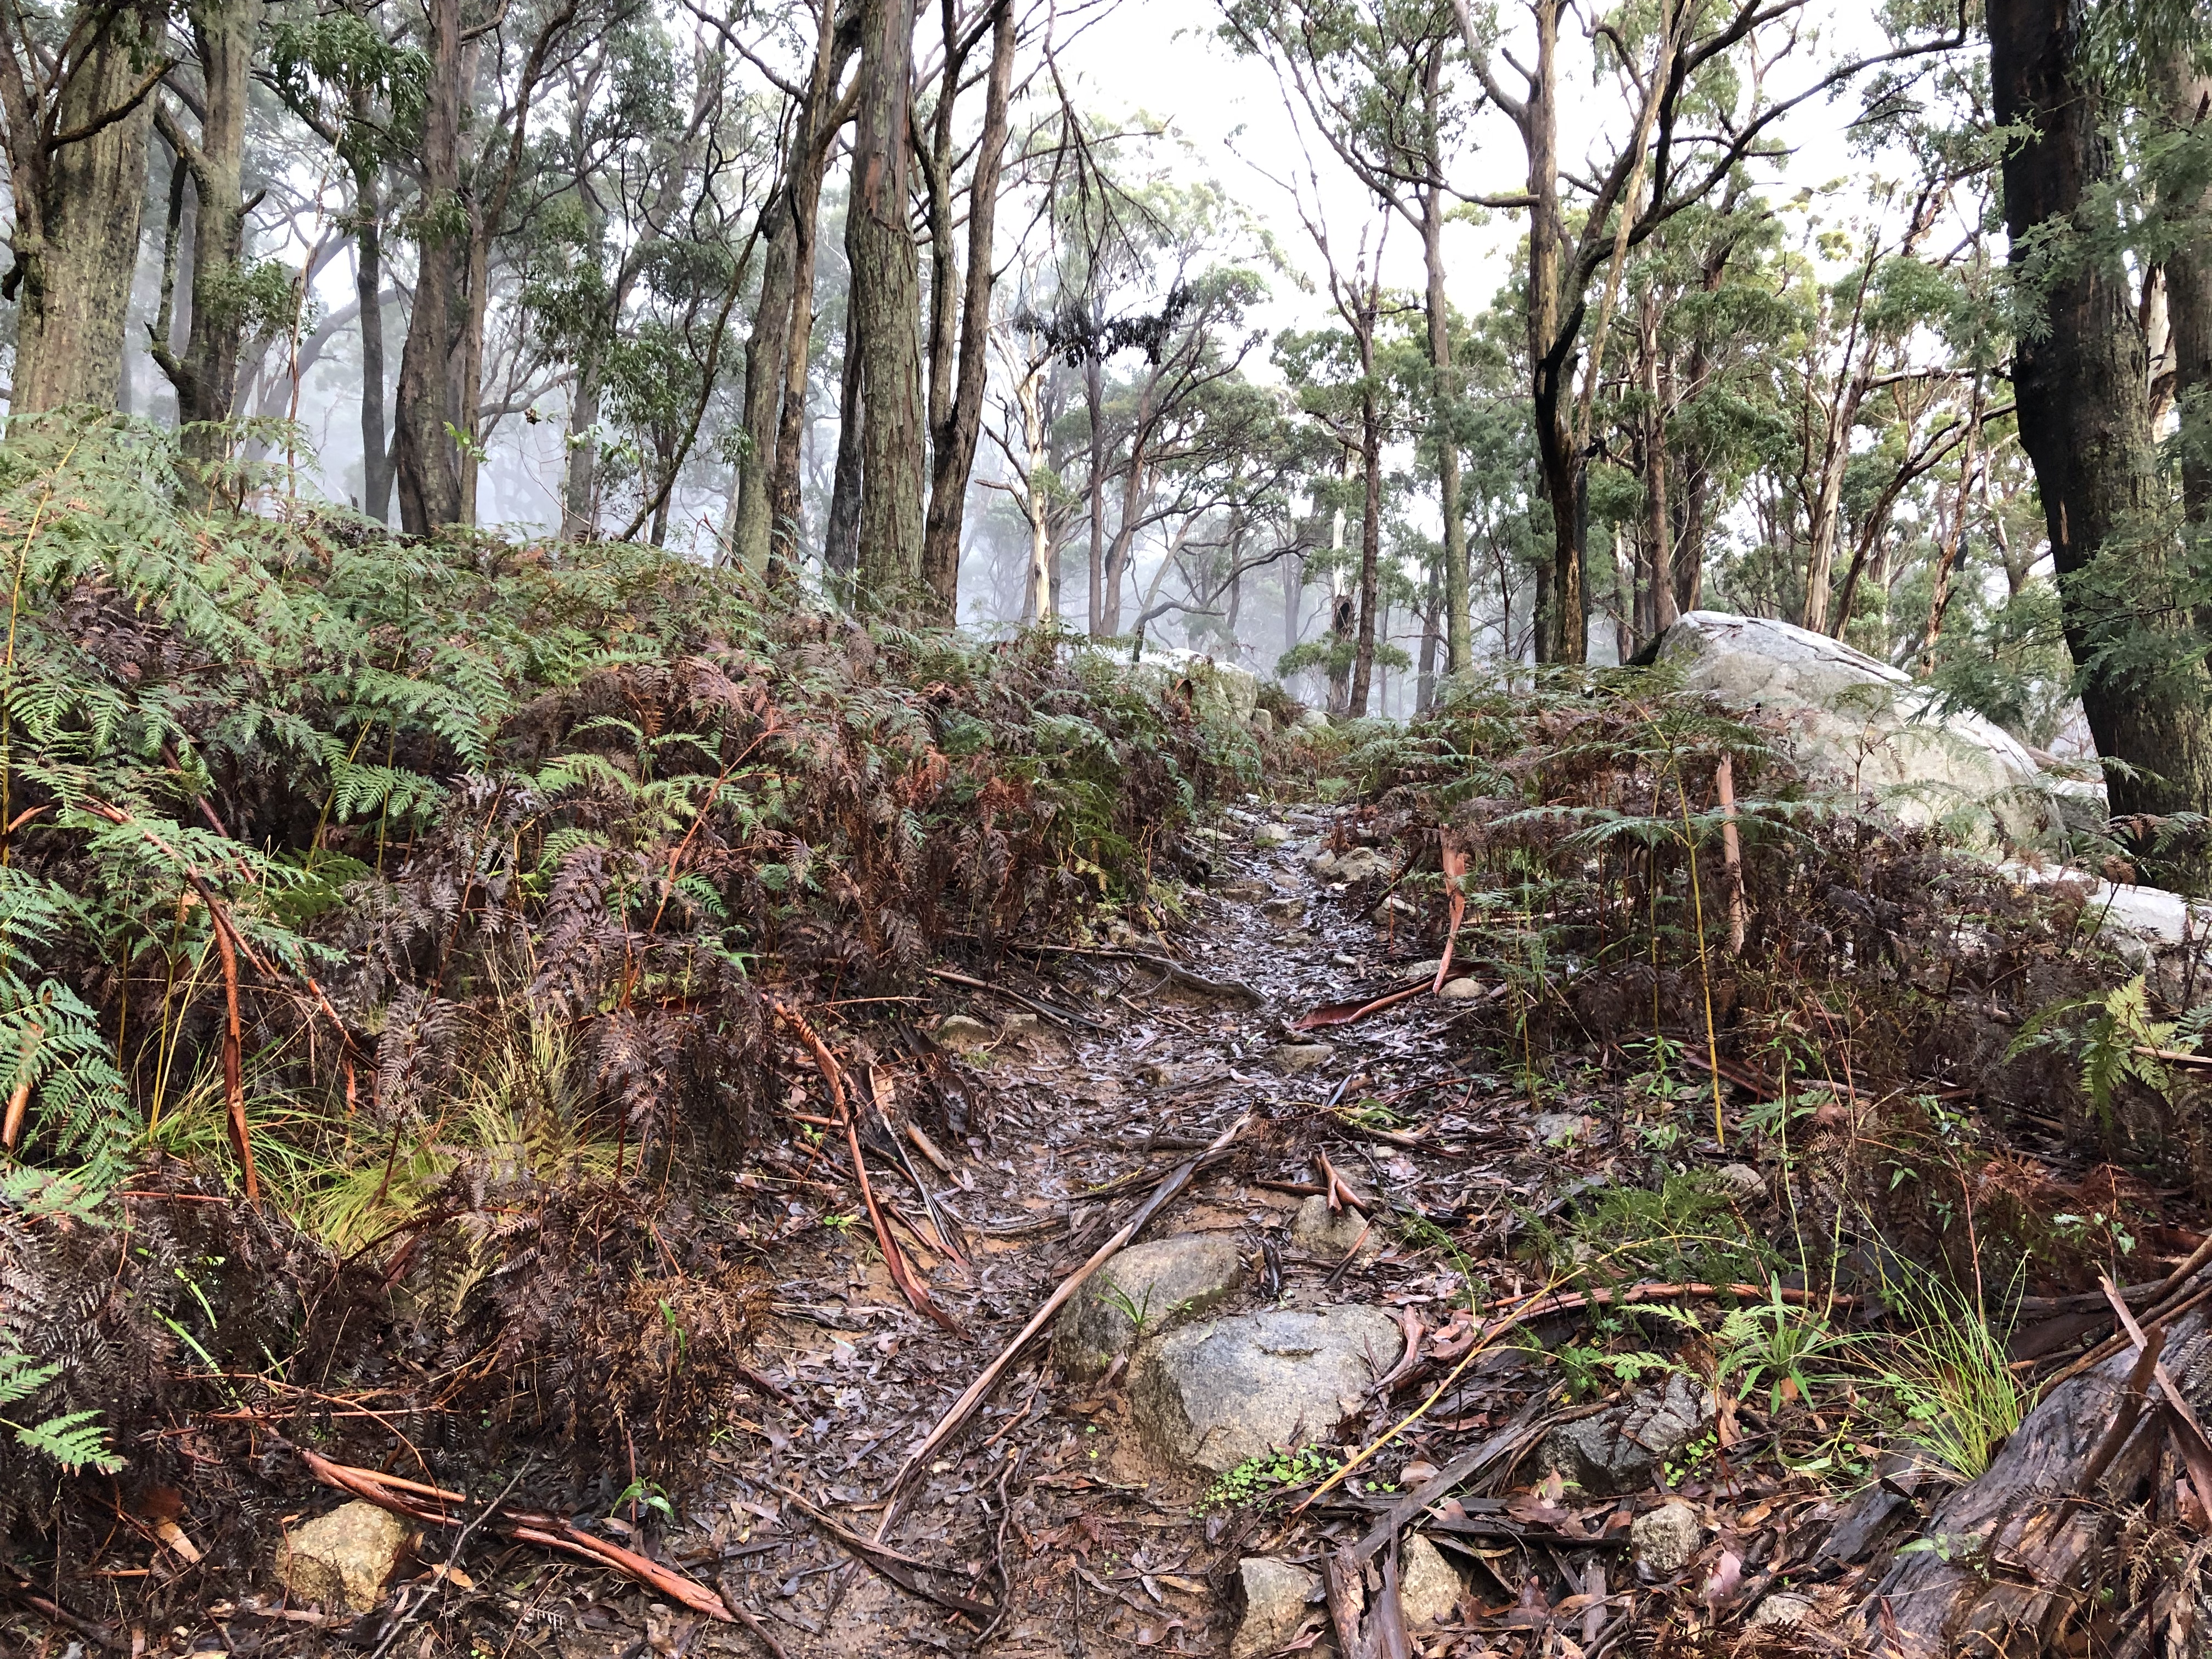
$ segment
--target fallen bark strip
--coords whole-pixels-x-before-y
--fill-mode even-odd
[[[888,1271],[911,1306],[955,1335],[967,1337],[964,1329],[937,1304],[917,1279],[877,1203],[864,1163],[856,1121],[841,1066],[828,1044],[804,1018],[779,1000],[770,1001],[771,1010],[793,1030],[812,1054],[830,1091],[837,1115],[846,1132],[855,1177]]]
[[[495,1503],[483,1514],[495,1518],[495,1528],[510,1540],[559,1550],[615,1570],[702,1614],[725,1622],[736,1622],[720,1597],[711,1589],[644,1556],[584,1533],[563,1517],[532,1511],[509,1510]],[[471,1501],[461,1494],[357,1467],[338,1464],[305,1448],[278,1438],[278,1443],[295,1452],[317,1480],[393,1513],[430,1525],[448,1528],[468,1526]],[[461,1505],[458,1514],[449,1504]]]
[[[1223,1131],[1206,1151],[1176,1165],[1125,1224],[1062,1282],[1020,1331],[952,1404],[902,1464],[886,1489],[891,1496],[899,1493],[919,1468],[956,1434],[1012,1365],[1017,1356],[1094,1273],[1127,1244],[1162,1207],[1184,1189],[1203,1163],[1228,1148],[1251,1121],[1248,1112]]]
[[[1500,1459],[1513,1454],[1537,1425],[1539,1415],[1551,1397],[1548,1390],[1532,1398],[1510,1423],[1474,1448],[1450,1461],[1433,1476],[1394,1502],[1352,1548],[1351,1559],[1363,1564],[1380,1550],[1410,1522]]]

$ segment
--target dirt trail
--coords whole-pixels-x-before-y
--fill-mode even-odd
[[[847,1227],[854,1246],[823,1255],[818,1226],[782,1250],[775,1325],[757,1362],[788,1400],[737,1418],[665,1553],[747,1604],[791,1656],[973,1650],[975,1625],[855,1565],[787,1491],[864,1535],[877,1530],[880,1492],[940,1412],[1177,1160],[1248,1112],[1253,1121],[1236,1149],[1146,1228],[1144,1237],[1215,1232],[1232,1238],[1253,1269],[1229,1308],[1364,1301],[1436,1329],[1460,1280],[1430,1254],[1398,1249],[1346,1267],[1340,1253],[1306,1254],[1285,1236],[1300,1194],[1257,1184],[1311,1185],[1317,1144],[1354,1188],[1466,1213],[1502,1189],[1494,1166],[1469,1179],[1462,1158],[1422,1156],[1340,1129],[1322,1140],[1322,1106],[1357,1072],[1425,1136],[1518,1140],[1476,1092],[1447,1059],[1446,1004],[1391,1011],[1338,1033],[1325,1060],[1285,1076],[1286,1022],[1318,1003],[1399,984],[1420,949],[1361,919],[1304,867],[1333,814],[1238,810],[1221,819],[1212,882],[1175,951],[1198,976],[1249,987],[1262,1002],[1210,995],[1130,957],[1042,957],[1042,975],[1003,982],[1081,1012],[1102,1029],[1022,1018],[1015,1004],[977,991],[946,1005],[1009,1028],[970,1054],[978,1122],[941,1200],[957,1213],[974,1249],[970,1270],[921,1251],[931,1295],[968,1329],[963,1342],[907,1308],[860,1224]],[[885,1540],[907,1557],[947,1569],[919,1583],[1004,1607],[980,1650],[1008,1656],[1227,1650],[1236,1559],[1268,1524],[1237,1509],[1198,1512],[1207,1483],[1167,1467],[1138,1442],[1118,1376],[1087,1390],[1056,1379],[1040,1339],[919,1483]],[[686,1632],[698,1650],[761,1651],[760,1638],[738,1629]],[[604,1650],[585,1628],[562,1641],[569,1656]],[[1475,1395],[1455,1408],[1463,1430],[1486,1416]],[[1105,1202],[1084,1194],[1116,1181],[1130,1183]],[[822,1206],[811,1194],[791,1199],[794,1216]],[[880,1189],[911,1200],[892,1177],[876,1176]]]

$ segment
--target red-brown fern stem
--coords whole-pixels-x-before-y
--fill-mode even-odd
[[[222,1062],[229,1135],[240,1163],[246,1200],[250,1206],[258,1206],[258,1182],[251,1147],[242,1084],[242,1024],[240,1013],[238,953],[244,944],[220,898],[203,877],[166,842],[118,809],[100,801],[84,801],[84,809],[117,825],[136,828],[140,835],[175,862],[208,910],[223,975],[226,1002],[226,1024],[222,1048]]]
[[[842,1068],[827,1043],[803,1017],[779,1000],[770,1000],[771,1012],[788,1024],[811,1052],[830,1091],[838,1120],[845,1129],[858,1186],[890,1274],[914,1308],[954,1334],[965,1337],[967,1333],[953,1318],[940,1309],[915,1276],[874,1196],[865,1166],[856,1122],[844,1084]]]

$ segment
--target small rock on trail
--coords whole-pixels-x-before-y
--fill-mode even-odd
[[[1243,1613],[1230,1649],[1231,1659],[1255,1659],[1275,1652],[1294,1640],[1306,1619],[1309,1600],[1318,1593],[1321,1582],[1316,1574],[1271,1557],[1244,1558],[1239,1564],[1239,1587]]]
[[[404,1519],[376,1505],[356,1499],[284,1533],[278,1547],[276,1568],[289,1598],[300,1606],[318,1605],[328,1610],[366,1613],[375,1608],[405,1548],[409,1529]]]
[[[1276,1309],[1236,1316],[1184,1328],[1139,1349],[1128,1390],[1134,1419],[1146,1441],[1177,1462],[1218,1474],[1249,1458],[1325,1441],[1359,1405],[1372,1380],[1397,1364],[1404,1339],[1396,1321],[1377,1309],[1343,1304],[1312,1311]]]
[[[1218,1235],[1183,1234],[1127,1248],[1097,1273],[1059,1318],[1053,1342],[1054,1360],[1070,1377],[1083,1381],[1102,1374],[1143,1336],[1158,1336],[1210,1310],[1237,1286],[1243,1278],[1243,1264],[1234,1243]],[[1143,1332],[1130,1314],[1133,1309],[1142,1316]]]
[[[1686,1502],[1674,1499],[1636,1518],[1630,1531],[1632,1557],[1639,1575],[1648,1582],[1672,1577],[1684,1569],[1703,1547],[1704,1528],[1695,1509]]]
[[[1382,1253],[1383,1236],[1361,1210],[1348,1206],[1338,1212],[1331,1212],[1326,1199],[1317,1194],[1305,1198],[1294,1215],[1290,1230],[1291,1244],[1313,1255],[1339,1261],[1356,1249],[1362,1262],[1374,1260]]]
[[[1677,1371],[1668,1377],[1662,1389],[1641,1391],[1625,1405],[1555,1428],[1540,1443],[1535,1461],[1540,1471],[1559,1473],[1591,1497],[1631,1494],[1649,1486],[1658,1467],[1713,1421],[1712,1398],[1690,1377]]]

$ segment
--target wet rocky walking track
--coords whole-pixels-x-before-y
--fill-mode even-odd
[[[643,1516],[651,1550],[743,1610],[733,1626],[607,1585],[605,1603],[568,1593],[532,1640],[574,1658],[612,1651],[1073,1654],[1332,1652],[1343,1629],[1375,1653],[1607,1652],[1633,1626],[1632,1553],[1664,1580],[1709,1550],[1704,1511],[1665,1494],[1667,1459],[1711,1425],[1711,1399],[1686,1378],[1577,1408],[1529,1348],[1477,1344],[1469,1304],[1538,1290],[1508,1253],[1516,1227],[1601,1176],[1606,1132],[1599,1117],[1535,1108],[1507,1073],[1485,988],[1462,978],[1350,1023],[1300,1031],[1294,1023],[1318,1006],[1359,1003],[1436,975],[1408,907],[1382,894],[1395,855],[1352,840],[1332,812],[1269,810],[1255,799],[1211,830],[1212,877],[1173,935],[1010,962],[986,988],[954,983],[930,1022],[960,1066],[969,1121],[892,1151],[872,1176],[941,1324],[914,1310],[878,1252],[866,1219],[806,1186],[808,1164],[838,1150],[818,1082],[805,1079],[790,1104],[823,1138],[769,1154],[744,1184],[789,1194],[773,1316],[754,1358],[758,1379],[664,1528]],[[978,1408],[917,1462],[914,1449],[1055,1291],[1180,1171],[1187,1181],[1000,1372]],[[1420,1405],[1419,1419],[1346,1476],[1342,1465]],[[902,1087],[895,1063],[871,1078],[879,1100]]]

